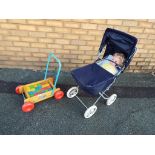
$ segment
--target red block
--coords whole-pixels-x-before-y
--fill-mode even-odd
[[[46,87],[40,89],[42,90],[46,90],[52,87],[48,86]]]
[[[36,96],[40,94],[41,93],[35,93],[34,96]]]

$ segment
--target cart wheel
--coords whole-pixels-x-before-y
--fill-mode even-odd
[[[114,94],[110,96],[107,100],[106,105],[108,105],[108,106],[113,104],[115,101],[117,97],[117,94]]]
[[[29,112],[33,110],[34,108],[34,103],[31,102],[27,102],[23,104],[22,109],[23,112]]]
[[[67,92],[67,96],[68,98],[72,98],[76,96],[78,93],[78,87],[71,87]]]
[[[97,110],[97,106],[95,105],[94,105],[90,107],[85,111],[84,116],[85,118],[89,118],[93,116]]]
[[[22,94],[23,90],[22,86],[23,87],[24,86],[20,85],[16,87],[15,92],[18,94]]]
[[[55,99],[58,100],[62,99],[64,95],[64,92],[60,90],[58,92],[57,90],[54,94]]]

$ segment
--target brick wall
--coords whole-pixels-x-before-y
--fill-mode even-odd
[[[137,46],[138,48],[137,52],[127,71],[132,72],[151,72],[155,70],[155,20],[97,20],[93,20],[0,20],[0,68],[23,68],[39,70],[45,68],[48,52],[53,51],[60,58],[63,66],[63,70],[67,71],[73,68],[86,64],[90,63],[95,60],[98,49],[104,32],[107,27],[113,28],[127,32],[137,37],[139,41]]]

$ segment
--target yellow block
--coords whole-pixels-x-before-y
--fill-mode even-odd
[[[48,82],[47,84],[42,85],[42,88],[48,87],[49,86]]]

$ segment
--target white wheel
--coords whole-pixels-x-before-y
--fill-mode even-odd
[[[85,111],[84,116],[85,118],[89,118],[93,116],[97,110],[97,106],[95,105],[94,105],[90,107]]]
[[[112,95],[108,98],[106,103],[108,106],[114,103],[117,97],[117,94],[114,94]]]
[[[78,93],[78,87],[74,87],[70,88],[67,92],[67,96],[68,98],[72,98],[76,96]]]

